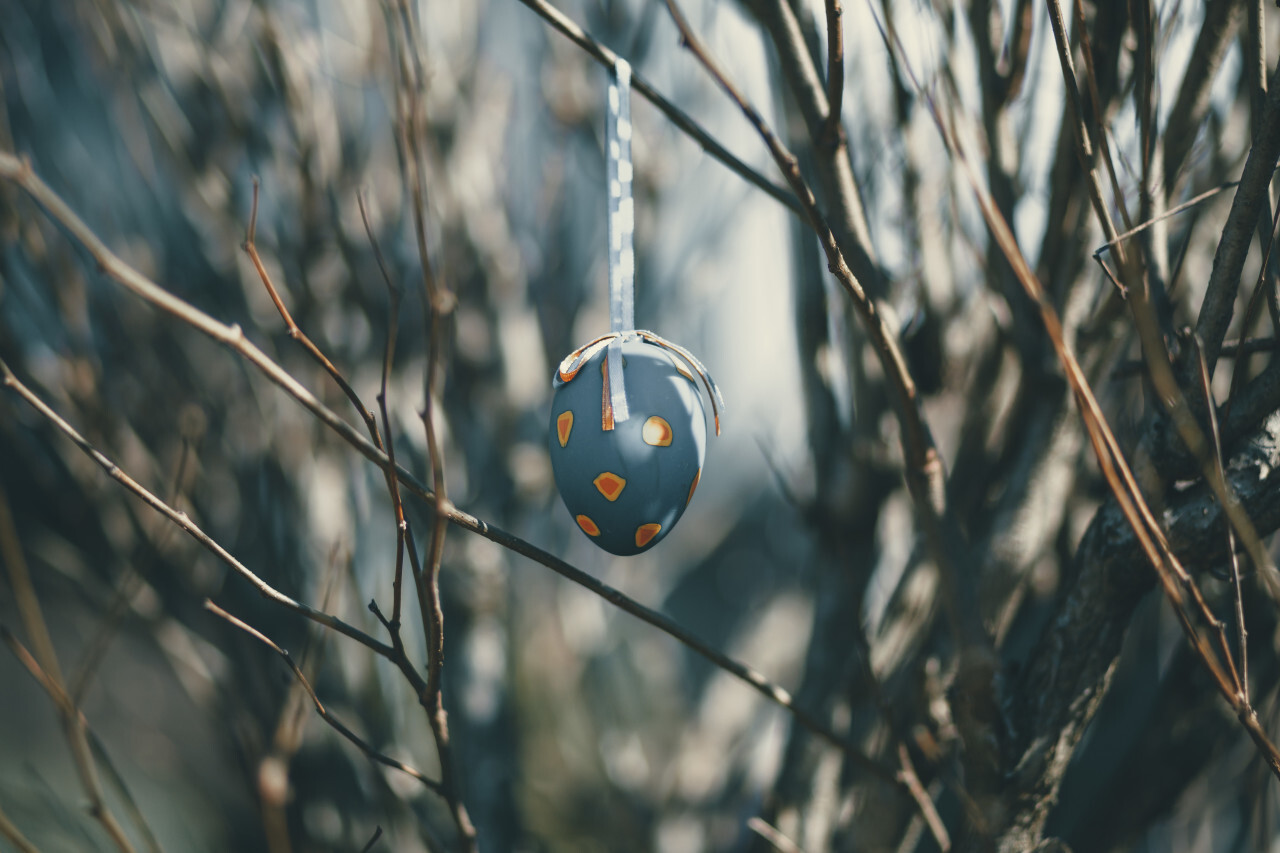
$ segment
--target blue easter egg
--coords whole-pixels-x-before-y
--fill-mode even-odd
[[[560,373],[551,408],[549,446],[553,471],[563,502],[581,530],[598,546],[616,555],[634,555],[650,548],[670,532],[694,495],[704,462],[707,430],[700,389],[692,372],[665,348],[634,337],[622,343],[624,386],[630,417],[604,430],[604,377],[608,347],[601,348],[570,374]]]

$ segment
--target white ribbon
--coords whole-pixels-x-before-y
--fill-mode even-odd
[[[632,126],[630,116],[630,90],[631,70],[628,62],[620,57],[615,62],[614,77],[608,88],[607,104],[606,145],[608,204],[607,232],[609,243],[608,263],[611,331],[619,335],[610,342],[607,356],[608,374],[613,421],[624,422],[630,417],[624,386],[621,333],[634,330],[634,279],[635,263],[633,243],[634,226],[633,169],[631,158]],[[606,423],[606,429],[612,429],[612,423]]]
[[[571,381],[584,364],[603,348],[607,348],[602,403],[602,429],[612,430],[615,423],[629,420],[629,409],[624,387],[622,345],[625,340],[639,339],[666,349],[687,364],[701,379],[711,399],[716,435],[720,434],[720,413],[725,406],[719,389],[700,361],[687,350],[652,332],[634,329],[634,285],[635,263],[633,240],[635,218],[632,185],[630,92],[631,68],[626,60],[618,57],[607,96],[606,149],[608,204],[607,234],[609,243],[608,264],[611,332],[588,343],[563,359],[554,379],[557,385]]]

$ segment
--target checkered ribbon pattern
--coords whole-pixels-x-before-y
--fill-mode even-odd
[[[686,349],[650,331],[634,329],[634,293],[635,259],[633,241],[635,219],[632,183],[630,93],[631,69],[627,60],[618,57],[608,90],[607,103],[606,146],[608,205],[607,233],[609,244],[608,262],[611,331],[569,354],[561,363],[555,378],[558,385],[570,381],[585,363],[603,348],[608,348],[602,399],[602,428],[608,430],[630,418],[623,373],[622,345],[625,340],[640,339],[666,349],[685,362],[701,379],[711,400],[716,434],[720,435],[720,416],[724,403],[720,390],[702,363]]]
[[[606,149],[608,205],[607,233],[609,244],[608,263],[611,329],[614,334],[634,330],[634,285],[635,263],[633,240],[635,222],[633,192],[633,167],[631,157],[632,126],[630,116],[630,93],[631,67],[625,59],[617,58],[607,96]],[[622,336],[612,338],[609,347],[607,375],[613,422],[624,422],[630,418],[624,384],[621,346]],[[613,428],[610,422],[605,429]]]

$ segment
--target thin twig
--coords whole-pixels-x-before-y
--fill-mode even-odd
[[[46,670],[7,627],[0,623],[0,638],[50,697],[58,711],[82,788],[89,801],[88,808],[90,814],[101,826],[121,853],[134,853],[134,848],[116,818],[107,805],[103,796],[95,762],[86,736],[87,722],[64,689],[57,671],[55,658],[53,671]]]
[[[1207,367],[1212,377],[1220,347],[1230,323],[1245,261],[1259,215],[1268,197],[1270,182],[1280,150],[1280,86],[1274,80],[1267,97],[1230,211],[1215,253],[1212,268],[1195,329],[1202,339]]]
[[[1261,307],[1264,291],[1269,293],[1270,289],[1266,287],[1272,252],[1276,241],[1276,232],[1280,225],[1280,205],[1277,206],[1265,238],[1263,254],[1254,286],[1251,291],[1240,327],[1241,335],[1247,335],[1252,328]],[[1228,395],[1224,405],[1224,420],[1229,416],[1231,408],[1246,375],[1248,358],[1238,358],[1233,366]]]
[[[301,746],[308,718],[306,698],[310,692],[305,680],[294,679],[281,706],[269,750],[258,760],[256,778],[263,825],[269,848],[274,853],[287,853],[291,852],[288,812],[290,797],[290,764]],[[322,653],[328,633],[324,631],[317,636],[308,632],[304,634],[303,648],[297,672],[314,675],[316,660]],[[329,560],[320,585],[323,590],[320,600],[320,609],[329,610],[340,564],[340,547],[336,542],[331,549]]]
[[[369,853],[380,839],[383,833],[381,826],[376,826],[373,835],[363,848],[362,847],[361,853]]]
[[[1231,340],[1224,342],[1220,352],[1220,357],[1237,357],[1262,352],[1273,352],[1280,348],[1280,337],[1249,338],[1242,340]]]
[[[365,223],[365,232],[378,264],[378,270],[387,289],[387,344],[383,349],[383,373],[378,391],[378,410],[383,422],[383,450],[387,451],[387,466],[382,470],[392,502],[392,510],[396,520],[396,573],[392,582],[392,624],[398,627],[401,622],[401,603],[403,596],[404,564],[404,533],[409,523],[404,518],[404,502],[399,489],[399,481],[393,473],[396,462],[396,442],[392,436],[388,406],[387,388],[392,376],[392,363],[396,358],[396,334],[399,327],[399,310],[404,291],[393,283],[372,225],[369,221],[369,212],[365,203],[365,192],[356,192],[356,201],[360,209],[360,220]]]
[[[1098,258],[1101,253],[1118,245],[1122,242],[1148,229],[1160,221],[1167,219],[1204,202],[1224,191],[1239,185],[1239,181],[1230,181],[1205,191],[1149,220],[1131,228],[1117,235],[1094,251],[1094,257]]]
[[[444,793],[465,850],[477,850],[476,833],[462,799],[442,694],[442,673],[444,665],[444,617],[439,582],[450,504],[447,497],[443,449],[436,428],[436,414],[439,409],[445,329],[456,304],[454,295],[433,269],[426,238],[426,183],[423,144],[418,132],[425,126],[422,91],[425,84],[418,34],[407,0],[397,0],[398,24],[390,34],[397,46],[397,124],[401,170],[409,186],[415,234],[422,277],[424,324],[428,340],[428,354],[424,380],[425,401],[422,416],[432,474],[434,516],[425,575],[416,577],[427,645],[427,682],[419,699],[426,710],[435,741],[444,784]]]
[[[847,266],[873,299],[883,297],[885,289],[884,275],[871,242],[870,228],[855,177],[845,134],[841,133],[829,140],[824,136],[832,111],[818,66],[796,9],[788,0],[756,0],[747,4],[776,50],[779,71],[807,130],[817,178],[816,191],[822,193],[823,220],[832,233]],[[805,198],[796,188],[787,169],[779,165],[796,198],[805,206]],[[823,238],[805,209],[805,221]]]
[[[388,292],[388,304],[386,338],[382,363],[380,389],[377,398],[384,437],[384,447],[389,463],[383,471],[392,504],[396,528],[396,551],[393,584],[393,606],[391,624],[399,628],[401,616],[405,539],[408,523],[406,519],[398,480],[393,471],[395,467],[395,443],[389,422],[388,391],[397,337],[399,313],[403,291],[393,283],[370,221],[363,192],[358,192],[357,201],[363,224],[381,275]]]
[[[828,63],[827,86],[828,114],[822,140],[828,148],[838,146],[843,131],[841,117],[844,86],[844,59],[842,17],[843,13],[841,0],[826,0],[825,4],[827,28]]]
[[[632,86],[635,91],[655,106],[677,127],[697,143],[705,151],[740,176],[801,217],[805,214],[802,207],[788,190],[773,183],[729,152],[710,134],[685,113],[665,98],[633,69]],[[608,69],[615,68],[618,55],[591,37],[576,23],[544,0],[520,0],[527,6],[582,49],[590,56]]]
[[[265,597],[320,624],[337,631],[359,642],[380,655],[390,658],[393,649],[334,616],[321,612],[286,595],[265,582],[201,529],[186,513],[175,509],[137,482],[110,459],[94,447],[76,430],[17,378],[6,362],[0,359],[0,371],[5,385],[11,388],[48,421],[54,425],[115,480],[154,509],[166,517],[237,573],[247,580]]]
[[[911,761],[909,751],[904,743],[899,742],[897,748],[900,765],[899,776],[915,801],[942,853],[947,853],[951,848],[950,838],[933,801],[921,783]]]
[[[279,294],[261,260],[255,242],[259,195],[259,178],[255,175],[252,180],[252,202],[250,218],[242,248],[250,258],[260,279],[286,326],[289,336],[300,344],[325,370],[348,398],[364,422],[374,444],[381,447],[377,423],[374,416],[342,374],[295,322]]]
[[[110,784],[114,786],[125,812],[142,838],[143,843],[151,853],[163,853],[162,847],[141,810],[141,808],[115,763],[107,751],[104,743],[92,728],[86,728],[86,735],[95,758],[99,766],[104,772]]]
[[[1245,706],[1250,704],[1250,695],[1247,644],[1247,632],[1244,613],[1241,580],[1234,528],[1226,524],[1227,554],[1230,565],[1235,607],[1234,612],[1238,646],[1237,652],[1241,697]],[[1213,463],[1218,475],[1225,481],[1225,467],[1223,461],[1220,430],[1210,381],[1199,340],[1193,335],[1190,340],[1194,351],[1201,393],[1208,422]]]
[[[87,738],[87,724],[76,702],[67,691],[50,632],[32,582],[5,491],[0,487],[0,557],[6,565],[14,600],[26,632],[36,650],[33,658],[7,628],[0,627],[10,648],[47,692],[58,711],[83,790],[89,801],[90,814],[95,818],[120,850],[132,853],[133,847],[103,797],[96,764]]]
[[[77,670],[71,679],[69,692],[77,706],[81,705],[94,676],[111,645],[111,641],[126,613],[134,596],[144,584],[143,578],[131,561],[126,563],[108,611],[101,620],[98,631],[89,643]],[[181,452],[169,493],[168,502],[176,507],[181,496],[186,474],[193,455],[191,437],[184,434]],[[156,549],[166,543],[174,530],[173,526],[162,522],[162,528],[154,534]],[[140,518],[131,514],[136,525],[143,530]]]
[[[204,605],[206,609],[263,643],[279,654],[290,668],[298,682],[310,698],[319,716],[332,728],[362,751],[372,761],[402,772],[418,781],[435,793],[443,795],[443,787],[440,783],[430,779],[414,768],[381,753],[349,729],[322,704],[306,676],[287,650],[281,647],[260,631],[206,599]]]
[[[1126,229],[1131,229],[1132,225],[1120,186],[1105,127],[1102,102],[1097,80],[1092,48],[1082,0],[1075,0],[1076,25],[1075,31],[1080,39],[1085,67],[1085,75],[1092,107],[1091,114],[1096,141],[1109,177],[1114,200]]]
[[[422,146],[417,130],[425,121],[420,94],[423,78],[415,26],[406,0],[398,0],[399,26],[396,33],[400,49],[401,97],[402,112],[398,121],[402,150],[402,165],[409,183],[423,288],[424,330],[428,337],[428,358],[424,381],[424,409],[421,413],[431,467],[435,513],[426,571],[428,610],[422,614],[428,638],[428,690],[439,706],[440,675],[443,664],[443,615],[440,602],[438,580],[445,538],[447,498],[443,451],[435,425],[439,405],[445,325],[456,304],[455,296],[435,274],[426,241],[426,190]]]
[[[0,835],[16,848],[19,853],[41,853],[21,832],[9,819],[0,807]]]
[[[19,186],[85,247],[97,265],[105,274],[138,297],[236,352],[307,409],[314,416],[367,458],[386,469],[387,458],[384,452],[326,406],[295,378],[248,339],[239,325],[222,323],[185,301],[165,290],[119,258],[103,242],[64,201],[35,174],[28,162],[4,151],[0,151],[0,177]],[[397,472],[402,479],[413,476],[398,467]]]
[[[803,848],[796,842],[776,828],[758,816],[753,816],[747,820],[747,827],[768,843],[779,853],[804,853]]]

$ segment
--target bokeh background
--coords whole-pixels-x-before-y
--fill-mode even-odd
[[[606,328],[603,118],[604,69],[516,0],[428,1],[416,6],[425,72],[428,244],[436,269],[460,300],[447,335],[442,427],[450,498],[460,507],[590,572],[795,692],[801,705],[856,733],[872,754],[895,754],[875,701],[888,700],[948,821],[964,809],[942,789],[955,736],[938,708],[951,657],[939,613],[937,573],[918,543],[883,381],[814,243],[791,212],[729,171],[636,97],[637,321],[700,355],[729,403],[692,507],[658,549],[630,559],[595,550],[558,502],[545,445],[553,365]],[[429,480],[421,411],[427,346],[413,218],[397,151],[389,18],[379,3],[353,0],[0,0],[0,148],[19,152],[126,263],[248,337],[355,424],[343,395],[288,334],[241,246],[255,174],[262,181],[257,246],[292,315],[371,406],[377,392],[390,302],[356,204],[362,190],[394,282],[404,288],[389,403],[399,460]],[[441,799],[398,772],[374,765],[317,719],[277,655],[203,610],[206,597],[262,630],[304,662],[325,705],[380,750],[436,776],[439,768],[427,720],[398,672],[360,647],[279,609],[123,490],[11,394],[0,399],[0,487],[67,677],[81,688],[82,710],[166,851],[275,850],[264,827],[269,760],[285,761],[292,850],[359,850],[381,826],[380,850],[433,849],[453,832]],[[1062,123],[1061,78],[1039,4],[847,3],[844,118],[878,274],[872,291],[903,338],[970,532],[993,556],[988,620],[1014,668],[1048,621],[1075,546],[1104,496],[1072,408],[987,241],[973,201],[877,27],[891,12],[916,75],[951,81],[959,114],[1000,114],[988,127],[1011,194],[1000,199],[1075,335],[1109,293],[1087,253],[1099,245]],[[859,774],[755,692],[666,637],[533,562],[456,528],[444,547],[445,692],[463,793],[485,850],[767,850],[747,819],[768,813],[807,850],[933,850],[908,800]],[[14,186],[0,184],[0,357],[129,474],[183,510],[274,587],[379,634],[366,602],[389,602],[396,530],[382,475],[233,353],[121,290]],[[1068,778],[1054,828],[1079,849],[1244,850],[1269,842],[1276,790],[1189,656],[1173,617],[1150,595],[1137,608],[1115,690]],[[43,851],[111,849],[88,814],[52,704],[11,654],[0,654],[0,809]],[[561,8],[751,166],[777,181],[764,146],[683,49],[660,3],[570,1]],[[1238,174],[1249,140],[1243,4],[1217,0],[1233,23],[1168,193],[1172,204]],[[730,74],[789,140],[804,135],[752,3],[690,2],[686,11]],[[1142,391],[1109,373],[1137,349],[1112,315],[1078,343],[1119,431],[1140,422]],[[1198,304],[1230,193],[1160,232],[1184,257],[1175,311]],[[1205,3],[1155,2],[1161,42],[1160,115],[1172,111],[1207,14]],[[1115,99],[1113,146],[1125,157],[1137,146],[1128,43],[1098,45]],[[1260,708],[1274,709],[1274,614],[1251,600]],[[1118,807],[1137,754],[1166,783]],[[822,7],[796,4],[806,37],[821,57]],[[8,579],[0,583],[0,622],[21,624]],[[421,662],[424,642],[416,616],[405,623],[409,652]],[[1004,99],[995,111],[985,68],[1003,68]],[[430,508],[409,502],[410,519],[426,542]],[[869,664],[886,686],[878,698],[864,676]]]

